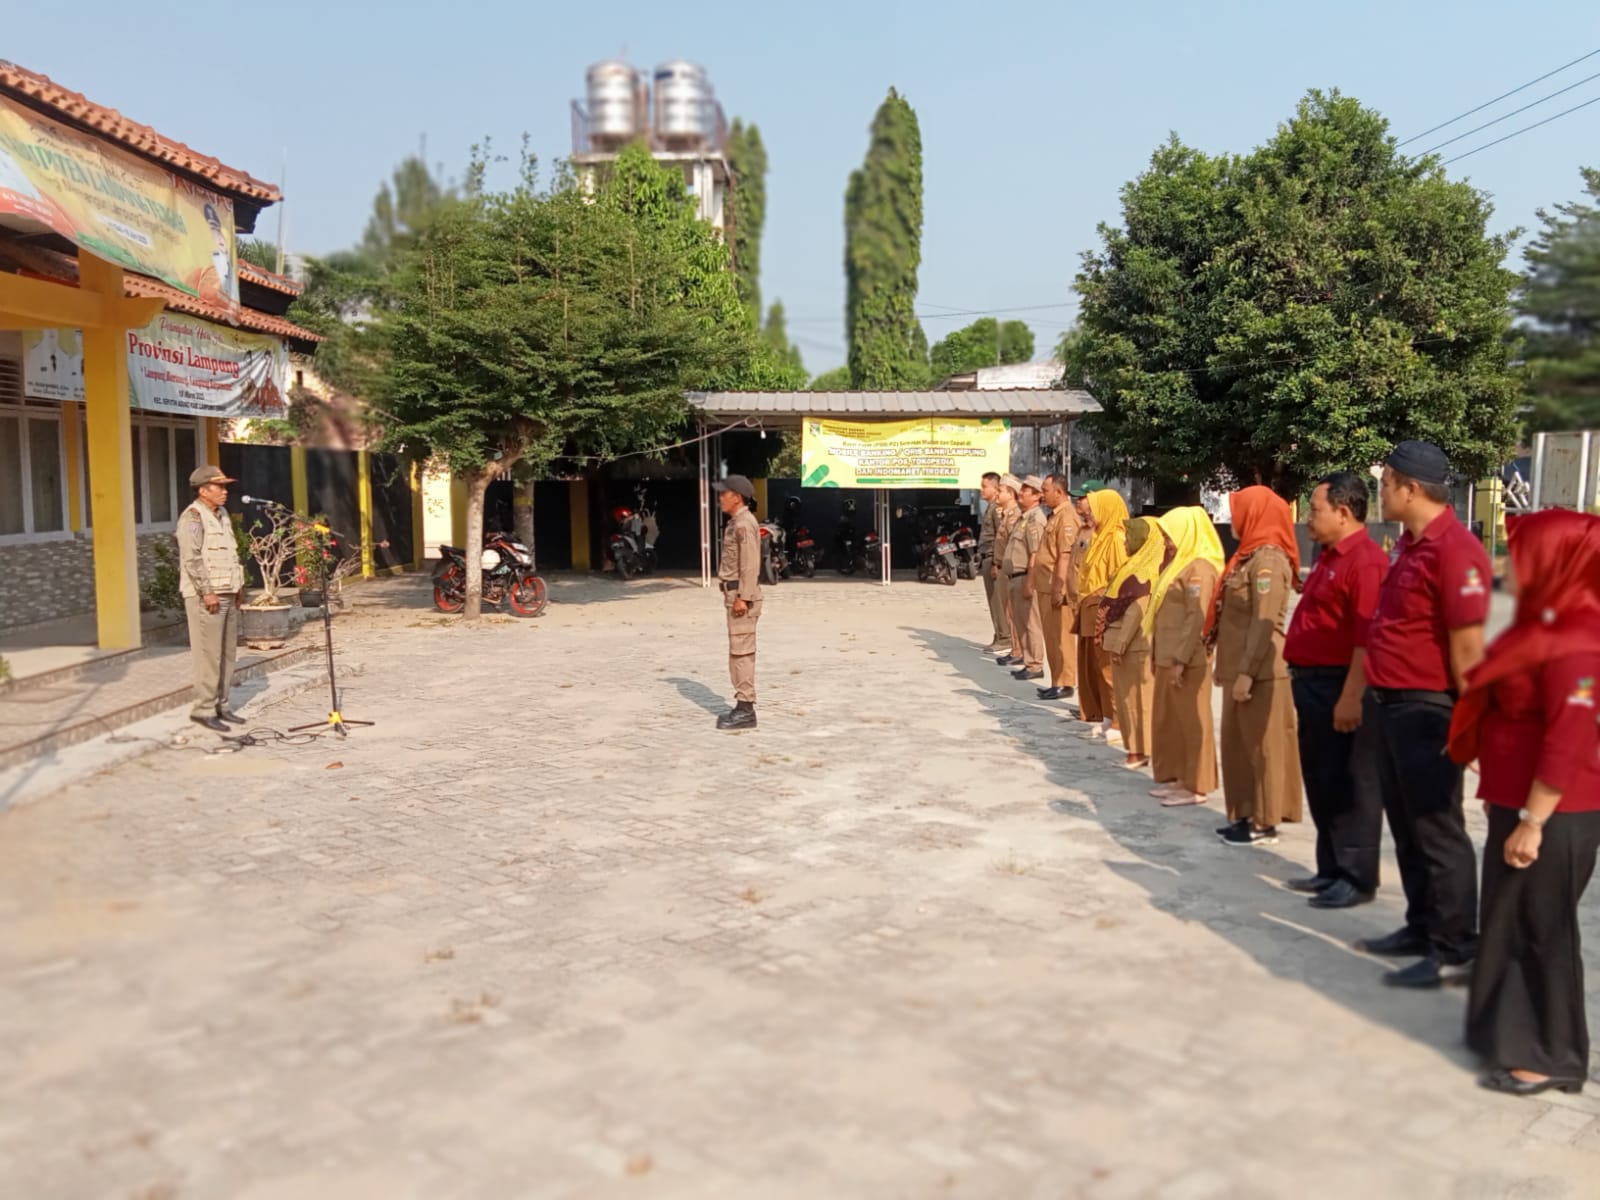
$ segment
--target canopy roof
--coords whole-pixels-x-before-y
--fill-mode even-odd
[[[1032,388],[1010,390],[890,392],[835,392],[813,391],[764,392],[691,392],[687,401],[710,424],[752,423],[767,428],[797,428],[807,415],[890,420],[911,420],[924,417],[1004,418],[1021,425],[1053,425],[1102,411],[1100,406],[1085,390]]]

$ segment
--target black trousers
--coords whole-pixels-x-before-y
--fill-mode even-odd
[[[1425,700],[1405,699],[1387,701],[1368,689],[1356,749],[1361,764],[1356,774],[1363,805],[1369,814],[1377,800],[1388,820],[1407,902],[1406,926],[1427,936],[1434,954],[1442,963],[1459,964],[1472,960],[1476,953],[1477,865],[1474,848],[1465,829],[1462,792],[1463,770],[1445,753],[1454,701],[1442,693]]]
[[[1527,1070],[1560,1078],[1583,1079],[1588,1073],[1590,1047],[1586,1016],[1578,905],[1593,874],[1600,845],[1600,811],[1554,814],[1545,827],[1537,860],[1527,868],[1510,868],[1504,861],[1504,843],[1519,823],[1515,810],[1492,805],[1483,868],[1482,940],[1474,967],[1466,1021],[1467,1043],[1493,1066]]]
[[[1303,779],[1312,818],[1316,828],[1316,874],[1321,878],[1349,880],[1357,889],[1368,894],[1377,890],[1383,809],[1371,779],[1364,788],[1358,785],[1357,775],[1371,770],[1355,753],[1356,733],[1340,733],[1333,727],[1333,711],[1344,686],[1347,670],[1304,674],[1291,670],[1293,696],[1298,716],[1298,737]]]

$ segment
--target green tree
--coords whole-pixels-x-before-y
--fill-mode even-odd
[[[389,181],[383,184],[374,199],[373,211],[358,249],[372,267],[381,267],[415,238],[452,192],[440,182],[419,156],[409,156],[396,167]]]
[[[709,226],[696,220],[681,177],[638,148],[626,151],[592,197],[566,178],[541,191],[528,162],[519,185],[505,194],[481,191],[483,163],[474,164],[465,196],[444,203],[396,258],[390,304],[377,312],[385,443],[419,457],[438,455],[469,488],[467,546],[481,545],[484,495],[490,482],[522,463],[537,467],[559,457],[611,457],[671,441],[687,416],[683,394],[744,370],[753,344],[722,246]],[[482,598],[477,556],[468,553],[467,617],[476,617]]]
[[[1155,151],[1149,169],[1122,190],[1123,224],[1101,226],[1102,248],[1085,254],[1079,278],[1081,334],[1070,347],[1069,379],[1084,380],[1104,407],[1097,431],[1134,471],[1169,478],[1207,478],[1223,470],[1241,483],[1264,483],[1291,497],[1328,469],[1365,467],[1406,437],[1442,444],[1463,475],[1480,476],[1496,467],[1515,440],[1516,380],[1510,372],[1509,293],[1517,277],[1500,267],[1510,239],[1486,232],[1491,209],[1486,195],[1446,178],[1436,159],[1411,161],[1398,154],[1382,117],[1349,98],[1312,91],[1270,140],[1248,155],[1211,157],[1172,140]]]
[[[901,390],[927,387],[929,376],[927,342],[915,312],[923,214],[922,150],[917,114],[892,87],[873,119],[869,149],[861,168],[852,173],[846,193],[846,318],[850,371],[857,390]]]
[[[855,390],[851,370],[847,364],[819,374],[810,382],[809,391],[848,391]]]
[[[277,249],[276,245],[263,239],[246,237],[237,239],[236,252],[238,258],[264,270],[276,273],[278,269],[277,262]]]
[[[1013,320],[1001,323],[992,317],[984,317],[961,329],[954,331],[933,345],[930,355],[932,376],[935,381],[1001,364],[1028,362],[1032,359],[1035,347],[1034,334],[1023,321]]]
[[[786,314],[781,301],[775,301],[769,309],[761,331],[761,341],[767,345],[782,362],[800,372],[801,376],[798,386],[803,386],[809,376],[805,374],[801,350],[787,337]]]
[[[734,264],[739,295],[747,310],[752,325],[759,323],[761,312],[760,273],[760,253],[765,220],[767,155],[758,127],[753,123],[746,127],[740,119],[735,119],[728,136],[726,152],[733,183],[728,201],[732,214]]]
[[[1529,432],[1600,427],[1600,208],[1586,200],[1558,205],[1554,212],[1538,211],[1543,228],[1525,253],[1527,272],[1518,295],[1517,310],[1526,338],[1526,360],[1530,409],[1527,422]],[[1581,171],[1588,200],[1600,201],[1600,170],[1585,167]]]

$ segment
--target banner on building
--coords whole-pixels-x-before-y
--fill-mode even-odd
[[[213,303],[238,305],[238,288],[233,201],[183,180],[157,166],[0,97],[0,225],[30,233],[52,231],[99,256]]]
[[[127,332],[128,372],[131,402],[135,408],[171,413],[224,418],[253,417],[280,418],[287,416],[288,349],[281,339],[218,325],[172,312],[164,312],[144,328]]]
[[[77,329],[22,330],[24,369],[23,391],[25,396],[42,399],[60,401],[84,399],[82,335]]]
[[[802,441],[802,485],[813,487],[866,488],[980,488],[984,472],[1007,473],[1010,459],[1009,420],[976,418],[929,418],[871,423],[809,416],[804,419]]]

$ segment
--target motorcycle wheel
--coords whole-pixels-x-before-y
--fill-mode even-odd
[[[816,571],[816,563],[814,559],[807,559],[803,565],[803,572],[807,578],[814,578]]]
[[[948,586],[955,586],[957,581],[956,574],[948,565],[942,567],[940,574],[940,582]]]
[[[453,564],[434,577],[434,600],[437,610],[443,613],[452,614],[461,612],[464,607],[465,572],[461,564]]]
[[[624,582],[630,580],[637,572],[629,554],[620,554],[615,557],[614,561],[617,573]]]
[[[549,602],[547,587],[543,579],[535,575],[526,575],[513,582],[509,595],[510,607],[520,617],[539,617],[546,609]]]
[[[778,581],[777,572],[770,557],[762,560],[760,571],[761,582],[766,585],[775,586]]]

